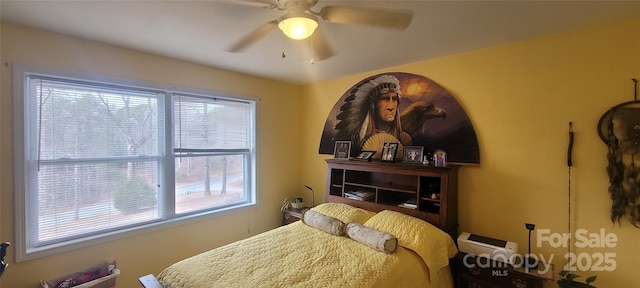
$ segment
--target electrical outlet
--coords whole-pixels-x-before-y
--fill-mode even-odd
[[[526,229],[530,230],[534,230],[535,228],[535,224],[527,223],[525,223],[525,225]]]

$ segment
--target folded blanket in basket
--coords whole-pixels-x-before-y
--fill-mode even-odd
[[[73,287],[85,283],[110,275],[115,268],[117,262],[113,261],[105,261],[85,270],[73,273],[47,281],[41,281],[42,288],[64,288]]]

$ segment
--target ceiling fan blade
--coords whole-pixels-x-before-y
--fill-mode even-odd
[[[247,47],[255,42],[273,30],[277,27],[277,20],[273,20],[264,24],[256,29],[246,36],[238,41],[227,50],[230,52],[240,52],[247,48]]]
[[[248,6],[257,7],[267,9],[272,9],[280,7],[273,1],[269,0],[233,0],[232,3],[237,4]]]
[[[320,61],[320,60],[324,60],[329,58],[335,55],[335,52],[329,44],[326,38],[322,32],[319,26],[315,31],[312,36],[312,41],[313,49],[315,54],[315,58]]]
[[[400,30],[405,30],[410,24],[412,20],[413,12],[408,10],[384,10],[359,7],[325,6],[320,10],[320,16],[326,21],[331,23],[352,24],[356,24]]]

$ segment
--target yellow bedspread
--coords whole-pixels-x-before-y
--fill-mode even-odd
[[[160,283],[166,288],[240,287],[436,287],[453,287],[449,267],[430,272],[422,257],[410,249],[400,246],[391,254],[380,252],[345,236],[332,235],[299,221],[252,237],[226,245],[180,261],[163,270],[157,277]]]

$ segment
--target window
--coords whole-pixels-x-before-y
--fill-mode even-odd
[[[15,77],[16,83],[15,111],[25,111],[14,114],[15,130],[16,168],[17,260],[22,261],[96,242],[105,241],[149,227],[226,210],[255,204],[255,100],[223,97],[206,93],[163,89],[157,85],[91,78],[57,71],[16,67]]]

